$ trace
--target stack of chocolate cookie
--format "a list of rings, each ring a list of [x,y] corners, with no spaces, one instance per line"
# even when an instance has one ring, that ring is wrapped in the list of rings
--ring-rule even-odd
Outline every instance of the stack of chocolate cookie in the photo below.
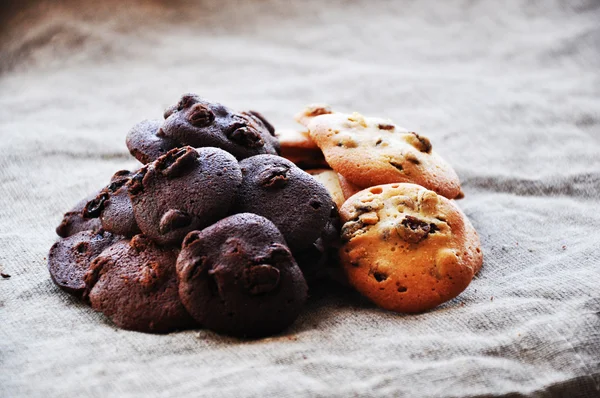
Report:
[[[464,290],[481,267],[483,259],[477,234],[470,222],[451,199],[463,198],[458,177],[452,167],[435,152],[429,139],[399,126],[386,119],[367,117],[357,113],[349,114],[337,113],[325,105],[311,105],[297,115],[298,129],[278,131],[282,155],[297,163],[326,186],[340,211],[342,245],[339,251],[340,264],[349,283],[365,296],[381,307],[398,312],[421,312],[432,308],[455,297]]]
[[[311,106],[297,116],[302,128],[275,133],[273,126],[257,111],[239,112],[188,93],[164,112],[164,120],[146,120],[133,127],[126,140],[130,153],[144,165],[138,171],[117,171],[106,186],[68,211],[56,231],[61,239],[51,247],[48,262],[51,277],[58,286],[88,303],[124,329],[160,333],[199,327],[237,336],[264,336],[280,332],[296,320],[306,299],[310,282],[341,274],[355,288],[383,308],[401,312],[422,312],[454,297],[464,290],[483,262],[477,235],[466,217],[451,200],[463,196],[455,171],[433,151],[428,139],[381,119],[335,113],[325,106]]]
[[[56,231],[61,238],[50,250],[48,264],[52,280],[64,290],[81,298],[124,329],[161,333],[193,327],[205,327],[218,332],[240,336],[264,336],[282,331],[296,319],[307,297],[307,280],[320,276],[316,265],[325,249],[324,242],[333,242],[339,235],[337,209],[325,187],[291,162],[279,156],[279,145],[272,126],[257,112],[236,112],[220,104],[207,101],[193,95],[184,95],[178,104],[166,110],[163,121],[144,121],[135,126],[126,137],[129,150],[144,166],[135,171],[118,171],[108,185],[67,212]]]

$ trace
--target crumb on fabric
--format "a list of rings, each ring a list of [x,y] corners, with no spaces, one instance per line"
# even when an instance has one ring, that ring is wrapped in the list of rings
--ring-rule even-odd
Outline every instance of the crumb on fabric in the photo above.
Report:
[[[6,279],[11,277],[11,275],[6,273],[0,273],[0,275],[1,277]]]

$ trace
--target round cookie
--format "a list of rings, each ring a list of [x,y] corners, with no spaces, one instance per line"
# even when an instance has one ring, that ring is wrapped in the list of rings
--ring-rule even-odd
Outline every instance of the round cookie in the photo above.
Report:
[[[400,183],[376,186],[361,191],[347,200],[340,210],[343,225],[341,235],[344,243],[340,251],[340,260],[351,284],[361,293],[379,306],[393,311],[410,313],[425,311],[453,298],[464,290],[481,267],[483,259],[478,236],[468,219],[453,202],[433,192],[415,184]]]
[[[329,166],[344,177],[351,183],[361,188],[390,183],[405,182],[421,185],[451,199],[460,195],[461,191],[458,176],[451,166],[432,150],[431,144],[427,138],[399,127],[387,120],[379,118],[365,117],[357,113],[350,115],[336,113],[317,116],[309,122],[310,137],[321,149]]]
[[[141,233],[135,219],[130,198],[128,194],[128,185],[126,184],[135,173],[132,173],[127,170],[121,170],[114,174],[109,185],[98,194],[94,199],[89,201],[85,206],[83,214],[87,217],[99,217],[104,230],[111,232],[115,234],[129,237]]]
[[[162,244],[171,244],[178,245],[188,232],[206,227],[227,215],[234,201],[237,189],[242,180],[242,175],[236,159],[230,154],[218,148],[201,148],[197,149],[188,146],[172,150],[152,163],[145,166],[127,183],[137,225],[144,234]]]
[[[85,289],[84,275],[89,268],[91,263],[102,251],[121,238],[103,230],[97,231],[88,230],[79,232],[58,241],[51,247],[48,257],[48,268],[53,282],[59,287],[67,292],[76,296],[81,297]]]
[[[161,121],[157,120],[144,120],[133,127],[128,133],[126,139],[126,144],[132,156],[142,163],[146,164],[155,160],[166,153],[170,150],[183,145],[176,141],[165,137],[163,132],[160,129]]]
[[[121,328],[144,332],[165,333],[190,327],[196,324],[183,306],[178,295],[178,284],[175,266],[178,251],[161,248],[143,235],[136,235],[130,240],[120,240],[101,253],[93,262],[85,277],[88,298],[93,308],[103,313]]]
[[[319,147],[310,139],[308,130],[303,130],[284,129],[277,131],[276,136],[278,137],[281,149],[281,156],[293,162],[299,167],[303,169],[312,168],[327,168],[328,166],[322,153]]]
[[[345,200],[345,198],[340,185],[340,181],[337,173],[332,170],[328,169],[311,169],[305,171],[312,176],[326,188],[337,207],[341,207]]]
[[[100,220],[97,218],[85,218],[83,214],[84,209],[87,203],[96,197],[101,191],[88,196],[76,204],[72,209],[65,213],[61,222],[56,228],[57,235],[63,238],[68,237],[82,231],[99,231],[102,226]]]
[[[319,237],[329,218],[334,206],[333,202],[325,187],[308,174],[297,167],[291,162],[279,156],[267,155],[261,155],[242,160],[240,164],[243,175],[243,180],[238,192],[233,212],[241,213],[246,212],[258,214],[272,221],[279,229],[284,236],[289,247],[294,252],[309,248]]]
[[[273,132],[273,127],[259,114],[253,111],[238,113],[218,103],[207,101],[194,94],[184,94],[179,102],[165,111],[165,120],[161,128],[165,137],[185,145],[196,147],[215,147],[220,148],[232,154],[238,159],[242,159],[260,154],[279,154],[279,143]]]
[[[307,285],[300,270],[286,245],[283,237],[274,224],[265,218],[254,214],[243,213],[228,217],[201,231],[193,231],[185,237],[177,263],[180,297],[188,312],[205,327],[218,332],[237,336],[260,337],[280,332],[293,323],[307,298]]]

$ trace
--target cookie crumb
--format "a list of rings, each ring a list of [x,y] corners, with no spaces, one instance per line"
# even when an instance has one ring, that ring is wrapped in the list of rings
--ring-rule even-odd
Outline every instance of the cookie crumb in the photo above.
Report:
[[[562,248],[562,250],[566,250],[566,245],[563,245]]]
[[[11,275],[6,273],[0,273],[0,275],[1,277],[6,279],[11,277]]]
[[[492,295],[490,301],[493,301],[494,299],[494,298]]]

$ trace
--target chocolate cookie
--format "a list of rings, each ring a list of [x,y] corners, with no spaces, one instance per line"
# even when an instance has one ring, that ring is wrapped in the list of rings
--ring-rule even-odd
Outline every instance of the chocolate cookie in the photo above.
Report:
[[[161,121],[157,120],[144,120],[133,127],[126,136],[126,144],[132,156],[142,163],[146,164],[155,160],[166,153],[170,150],[183,145],[176,141],[165,137],[163,132],[160,129]]]
[[[340,251],[340,258],[350,283],[361,293],[381,307],[398,312],[419,312],[427,310],[455,297],[464,290],[481,267],[483,259],[477,234],[468,219],[453,202],[434,192],[414,184],[401,183],[376,186],[359,192],[347,200],[339,211],[343,224],[341,234],[344,244]]]
[[[161,128],[165,137],[184,145],[189,145],[193,147],[215,147],[220,148],[232,154],[238,159],[242,159],[260,154],[279,154],[279,144],[272,127],[261,115],[253,111],[238,113],[218,103],[207,101],[194,94],[185,94],[178,103],[165,111],[165,121]]]
[[[239,336],[259,337],[279,332],[291,325],[298,315],[307,297],[307,287],[303,276],[286,245],[283,237],[274,224],[265,218],[254,214],[244,213],[228,217],[201,231],[193,231],[186,236],[176,265],[180,283],[179,292],[182,302],[193,317],[204,326],[218,332]]]
[[[115,234],[130,237],[139,233],[140,231],[134,216],[131,201],[128,194],[128,185],[126,184],[134,174],[126,170],[121,170],[114,174],[109,185],[105,188],[93,199],[88,202],[83,211],[84,217],[99,217],[104,230],[111,232]]]
[[[100,218],[85,218],[83,214],[84,209],[87,203],[98,195],[102,191],[89,195],[89,196],[77,203],[72,209],[65,213],[61,222],[56,229],[57,235],[63,238],[68,237],[82,231],[98,231],[102,228]]]
[[[235,197],[237,189],[242,180],[241,171],[235,158],[230,154],[218,148],[201,148],[197,149],[188,146],[181,148],[173,149],[152,163],[145,166],[127,183],[137,225],[144,234],[162,244],[170,244],[179,245],[184,236],[190,231],[203,228],[223,218],[229,211]]]
[[[308,248],[318,239],[334,208],[333,202],[325,187],[308,174],[297,167],[291,162],[281,157],[270,155],[260,155],[240,161],[243,177],[243,181],[238,193],[234,207],[235,212],[248,212],[258,214],[269,219],[277,226],[284,236],[287,243],[294,253]]]
[[[101,253],[93,262],[90,269],[85,275],[86,293],[93,308],[103,313],[121,328],[144,332],[165,333],[190,327],[196,324],[183,306],[178,296],[178,284],[175,266],[178,251],[161,248],[143,235],[136,235],[130,240],[120,240]]]
[[[312,118],[308,126],[311,139],[321,148],[330,167],[343,176],[351,183],[361,188],[383,184],[405,182],[418,184],[451,199],[461,195],[460,182],[454,169],[434,151],[430,142],[426,137],[404,129],[385,119],[365,117],[357,113],[350,115],[334,113],[322,115]]]
[[[67,292],[76,296],[81,296],[85,290],[84,275],[89,268],[92,261],[104,250],[120,238],[108,232],[87,230],[79,232],[58,241],[51,248],[48,257],[48,266],[51,277],[55,284]]]

